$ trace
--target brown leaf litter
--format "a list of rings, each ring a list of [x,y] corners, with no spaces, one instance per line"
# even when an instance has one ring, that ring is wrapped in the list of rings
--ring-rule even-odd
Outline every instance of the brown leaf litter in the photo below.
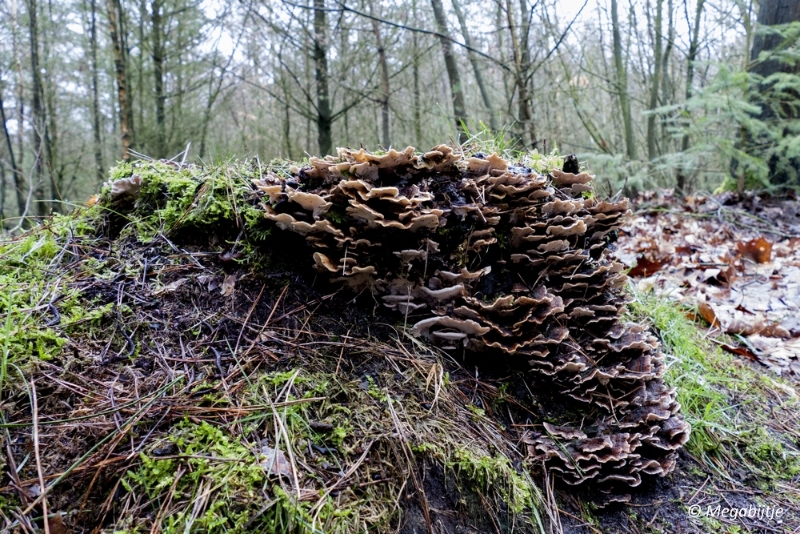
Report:
[[[615,257],[631,268],[630,275],[638,278],[637,285],[641,290],[653,289],[695,310],[709,325],[709,335],[729,334],[735,342],[718,341],[724,350],[757,360],[777,373],[800,378],[800,209],[796,200],[776,200],[751,194],[743,198],[730,194],[719,196],[694,196],[684,203],[669,195],[658,200],[652,195],[639,197],[636,214],[621,233]]]

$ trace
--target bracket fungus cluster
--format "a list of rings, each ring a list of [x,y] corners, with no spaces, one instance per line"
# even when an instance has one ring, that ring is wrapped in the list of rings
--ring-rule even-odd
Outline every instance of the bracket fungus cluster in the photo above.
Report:
[[[273,172],[256,181],[267,217],[282,229],[303,235],[310,245],[308,259],[334,282],[349,286],[355,291],[369,290],[386,307],[404,316],[413,333],[439,346],[482,354],[503,354],[510,363],[525,366],[586,414],[557,424],[545,423],[543,432],[525,436],[529,453],[574,485],[591,479],[605,486],[638,486],[642,473],[664,475],[674,468],[678,449],[688,440],[689,427],[680,414],[674,392],[663,383],[664,364],[656,339],[640,326],[619,319],[626,303],[622,265],[607,258],[608,245],[622,218],[629,213],[627,200],[599,200],[592,195],[591,175],[554,170],[542,175],[521,164],[511,164],[495,154],[462,157],[445,145],[418,156],[412,147],[378,156],[362,150],[340,149],[338,155],[318,159],[281,177]]]

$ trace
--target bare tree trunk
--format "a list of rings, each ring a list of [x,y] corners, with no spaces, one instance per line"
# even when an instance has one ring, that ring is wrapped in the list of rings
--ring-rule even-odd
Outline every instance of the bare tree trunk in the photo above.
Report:
[[[520,78],[518,81],[520,93],[520,115],[523,119],[530,136],[530,149],[537,149],[539,141],[535,129],[535,124],[533,118],[533,110],[532,93],[529,86],[531,66],[530,47],[530,15],[528,8],[527,0],[519,0],[521,25],[520,44],[521,61],[519,74]]]
[[[750,57],[752,64],[750,71],[765,78],[780,73],[796,75],[800,74],[800,65],[797,61],[773,59],[759,62],[759,57],[762,52],[772,51],[788,44],[786,34],[774,32],[767,34],[759,31],[754,38]],[[796,0],[761,0],[757,20],[760,27],[766,27],[800,22],[800,3]],[[768,160],[770,182],[775,185],[800,184],[800,157],[792,157],[789,150],[784,148],[780,153],[773,153]],[[762,121],[796,122],[800,117],[797,104],[800,99],[800,90],[787,88],[782,91],[785,95],[783,103],[779,106],[762,105],[759,117]],[[789,127],[776,124],[775,128],[782,130],[781,136],[791,136],[792,132]],[[776,84],[772,83],[766,86],[762,84],[754,91],[761,94]],[[754,136],[748,131],[749,138]],[[740,192],[743,185],[740,180]],[[749,144],[757,144],[757,141]]]
[[[649,109],[651,112],[647,119],[647,130],[648,160],[652,162],[657,156],[656,131],[656,117],[652,112],[658,105],[658,97],[661,73],[661,69],[663,60],[662,55],[662,35],[661,33],[663,0],[656,0],[656,11],[653,29],[654,33],[654,38],[653,75],[651,82],[649,104]]]
[[[440,40],[446,68],[448,75],[453,103],[453,109],[457,131],[459,132],[459,143],[465,143],[467,140],[467,135],[464,129],[468,121],[462,85],[455,57],[452,48],[452,42],[449,36],[446,19],[441,0],[431,0],[438,33],[442,34]]]
[[[374,34],[376,39],[376,43],[381,73],[381,84],[382,96],[381,100],[382,118],[382,143],[384,148],[387,149],[391,146],[390,133],[390,121],[389,106],[390,90],[388,65],[386,56],[386,52],[383,46],[380,33],[379,22],[375,17],[371,19]],[[373,14],[373,1],[369,2],[370,14]]]
[[[478,87],[489,117],[490,128],[494,131],[498,131],[498,125],[494,108],[484,80],[483,73],[477,57],[471,49],[474,48],[467,26],[465,17],[458,0],[452,0],[453,8],[458,19],[464,41],[468,48],[467,51],[468,57],[472,66]]]
[[[674,89],[671,85],[670,60],[675,41],[675,28],[673,8],[673,0],[668,0],[667,8],[668,20],[668,27],[667,40],[663,56],[661,78],[662,81],[661,100],[662,105],[668,105],[674,101]],[[667,144],[669,139],[666,124],[666,116],[661,120],[661,135],[662,153],[669,151]]]
[[[413,31],[412,36],[413,66],[412,64],[413,84],[413,117],[414,125],[415,143],[418,149],[423,149],[421,122],[419,75],[419,49],[417,33]],[[412,0],[412,19],[417,21],[417,0]]]
[[[500,56],[500,60],[502,64],[507,64],[504,41],[503,6],[503,0],[496,0],[496,12],[495,29],[497,36],[497,45]],[[502,69],[503,84],[505,100],[507,104],[506,116],[511,115],[511,107],[513,98],[511,86],[508,74],[508,70]]]
[[[151,3],[151,18],[152,56],[154,67],[154,80],[156,111],[156,144],[155,153],[158,158],[162,158],[166,157],[166,140],[164,78],[164,69],[165,51],[163,47],[161,4],[161,0],[153,0]]]
[[[43,54],[40,66],[46,76],[42,80],[42,95],[45,108],[45,117],[48,122],[45,140],[46,160],[46,170],[49,177],[50,187],[51,211],[56,212],[61,211],[61,204],[57,201],[62,199],[60,188],[63,181],[64,168],[58,153],[58,147],[59,133],[57,117],[56,96],[57,91],[56,84],[53,78],[53,69],[50,52],[53,48],[50,39],[54,32],[45,25],[44,30],[40,30],[42,37],[42,48]],[[45,22],[54,20],[52,8],[52,0],[47,0],[47,16]]]
[[[127,73],[119,20],[120,5],[118,0],[108,0],[108,12],[110,35],[114,52],[114,57],[118,94],[120,128],[122,147],[122,159],[128,162],[131,158],[130,150],[132,135],[132,125],[129,121],[129,100]]]
[[[514,80],[517,88],[518,98],[518,121],[520,125],[520,142],[523,147],[535,147],[537,142],[532,122],[532,113],[531,99],[526,81],[526,73],[529,67],[529,54],[523,53],[523,46],[517,33],[518,28],[514,16],[513,6],[510,0],[506,0],[506,11],[511,41],[512,51],[514,58]],[[530,130],[530,143],[525,140],[526,133]]]
[[[12,11],[13,19],[11,24],[13,55],[16,77],[15,93],[17,106],[16,110],[17,114],[17,123],[16,127],[17,139],[17,165],[20,170],[24,165],[24,147],[25,127],[24,90],[22,61],[20,59],[20,48],[19,29],[22,27],[19,20],[19,16],[17,0],[12,0]],[[25,203],[23,198],[23,210],[20,215],[24,212]]]
[[[700,25],[704,4],[704,0],[697,0],[695,16],[687,58],[687,68],[685,92],[686,101],[692,96],[692,89],[694,74],[694,63],[697,55],[699,39]],[[679,192],[685,192],[686,182],[686,170],[682,165],[678,170],[676,187]],[[689,149],[690,140],[689,135],[684,132],[681,143],[681,149],[684,153]]]
[[[42,87],[38,48],[38,8],[36,0],[28,0],[31,66],[32,78],[32,107],[34,159],[32,174],[35,179],[34,194],[37,204],[37,214],[44,217],[47,213],[47,206],[44,200],[44,182],[43,173],[46,168],[47,162],[45,161],[47,132],[47,123],[42,101]]]
[[[90,23],[89,34],[90,56],[90,65],[92,81],[92,122],[94,141],[94,153],[95,161],[97,182],[103,182],[105,173],[102,154],[102,140],[100,120],[98,89],[99,84],[98,77],[97,51],[96,4],[96,0],[89,0],[90,4]]]
[[[2,89],[2,85],[0,85],[0,118],[2,119],[3,129],[9,160],[9,164],[13,177],[14,186],[16,191],[17,208],[19,217],[24,217],[26,209],[26,188],[21,171],[16,164],[13,146],[7,125],[7,119],[5,113]]]
[[[327,55],[328,50],[327,27],[327,18],[325,8],[325,0],[314,0],[314,31],[313,54],[315,65],[315,71],[317,102],[317,118],[318,142],[321,157],[332,153],[332,116],[329,92],[329,77]]]
[[[290,108],[287,104],[283,108],[284,113],[283,118],[282,130],[287,158],[291,160],[292,159],[293,151],[291,140],[291,131]],[[288,93],[288,89],[285,78],[281,77],[282,86],[284,94],[284,98],[287,103],[290,101]]]
[[[613,35],[613,50],[616,72],[617,90],[622,114],[627,156],[631,160],[637,159],[632,123],[630,102],[628,93],[627,72],[627,67],[623,64],[622,53],[622,45],[621,40],[617,6],[617,0],[611,0],[612,27]]]

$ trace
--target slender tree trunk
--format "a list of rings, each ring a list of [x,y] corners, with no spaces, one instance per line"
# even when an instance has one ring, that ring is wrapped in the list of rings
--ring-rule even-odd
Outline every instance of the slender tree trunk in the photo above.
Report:
[[[663,56],[661,78],[662,82],[661,97],[661,101],[662,105],[668,105],[674,101],[674,89],[671,85],[670,61],[675,39],[675,28],[673,8],[673,4],[674,0],[668,0],[667,8],[668,20],[668,28],[667,39],[665,49]],[[669,151],[668,144],[668,132],[666,126],[666,116],[661,119],[661,139],[662,153]]]
[[[16,111],[17,157],[17,165],[20,170],[24,167],[24,140],[25,136],[24,81],[22,62],[20,58],[20,51],[21,45],[19,37],[19,29],[22,27],[19,20],[19,8],[17,0],[12,0],[12,15],[13,19],[11,24],[12,38],[13,58],[16,76],[15,93],[17,106]],[[23,212],[25,203],[23,201]]]
[[[165,51],[163,47],[161,1],[159,0],[153,0],[151,3],[151,17],[152,57],[154,68],[154,79],[156,114],[156,146],[155,153],[158,158],[162,158],[166,157],[166,141],[164,75]]]
[[[382,142],[384,149],[388,149],[391,145],[390,132],[390,111],[389,104],[390,92],[388,64],[385,49],[384,49],[380,33],[379,22],[375,18],[371,19],[374,34],[376,39],[376,43],[381,73],[381,84],[382,96],[381,100],[382,120]],[[369,7],[370,9],[370,14],[373,14],[373,1],[370,1]]]
[[[2,89],[2,85],[0,85],[0,117],[2,120],[4,137],[7,151],[9,155],[9,166],[13,175],[13,179],[16,195],[18,214],[19,217],[24,217],[26,209],[26,189],[21,170],[19,169],[16,161],[12,142],[7,125],[7,119],[5,113]]]
[[[314,0],[314,32],[313,55],[315,66],[315,71],[317,102],[317,118],[318,142],[321,157],[332,153],[332,116],[329,92],[329,77],[327,55],[328,51],[327,26],[327,18],[325,8],[325,0]]]
[[[419,46],[417,32],[412,32],[412,44],[413,62],[412,66],[413,86],[413,114],[415,143],[418,149],[424,150],[422,136],[421,117],[419,63]],[[417,0],[412,0],[412,20],[417,20]]]
[[[503,7],[503,0],[496,0],[495,29],[497,36],[497,45],[500,56],[500,60],[502,64],[507,64],[506,54],[504,40]],[[513,97],[508,72],[506,69],[502,69],[503,84],[505,100],[507,104],[506,116],[511,115],[511,108]]]
[[[45,75],[42,81],[42,94],[45,107],[45,117],[48,122],[45,139],[46,159],[46,170],[49,177],[50,187],[51,211],[56,212],[61,211],[61,204],[55,201],[62,199],[60,188],[63,181],[63,166],[59,157],[58,150],[59,133],[57,116],[56,96],[57,92],[56,83],[53,76],[53,64],[50,54],[52,47],[50,39],[54,32],[46,24],[54,19],[52,8],[52,0],[47,0],[47,17],[45,21],[44,31],[41,31],[43,56],[40,65]]]
[[[139,0],[138,38],[139,52],[137,58],[136,86],[135,91],[131,86],[129,98],[130,106],[134,107],[138,110],[136,123],[144,131],[145,120],[144,115],[146,104],[149,100],[146,95],[145,83],[144,78],[145,70],[144,66],[146,45],[147,38],[145,32],[145,25],[149,17],[147,11],[147,0]],[[133,79],[131,79],[131,85],[133,85]]]
[[[438,33],[442,34],[440,40],[446,68],[448,75],[453,103],[453,109],[457,131],[459,132],[459,143],[465,143],[467,140],[467,135],[463,128],[468,124],[468,119],[462,85],[455,56],[452,49],[452,42],[449,37],[446,19],[441,0],[431,0]]]
[[[520,78],[518,82],[520,91],[520,115],[523,119],[530,137],[530,149],[537,149],[539,141],[536,134],[533,113],[532,91],[529,86],[531,66],[530,47],[530,13],[528,9],[528,0],[519,0],[521,21],[520,46],[521,61],[519,74]]]
[[[132,137],[132,125],[129,121],[129,101],[127,71],[120,29],[119,17],[120,7],[119,0],[107,0],[110,34],[114,55],[115,70],[116,74],[119,109],[119,119],[122,147],[122,159],[128,162],[131,158],[130,150]]]
[[[687,58],[687,68],[685,92],[685,97],[687,101],[691,98],[694,74],[694,64],[697,55],[698,49],[700,26],[704,4],[704,0],[697,0],[695,16]],[[678,170],[676,187],[679,192],[684,193],[686,185],[686,170],[682,165]],[[681,148],[682,152],[686,152],[689,148],[690,140],[689,135],[684,132],[681,142]]]
[[[523,51],[523,46],[517,31],[519,29],[514,18],[514,10],[511,0],[506,0],[506,11],[514,63],[514,80],[517,88],[518,100],[518,121],[520,125],[520,142],[523,147],[535,147],[537,141],[532,124],[532,110],[530,93],[525,79],[529,63],[529,58]],[[530,129],[530,142],[526,142],[526,135]]]
[[[612,27],[613,35],[613,51],[616,73],[617,89],[622,115],[625,139],[627,157],[631,160],[637,159],[632,123],[630,102],[628,93],[627,72],[627,66],[623,63],[622,52],[622,47],[618,14],[617,5],[617,0],[611,0]]]
[[[282,131],[284,140],[284,144],[286,152],[286,157],[291,160],[292,159],[293,151],[291,140],[291,132],[290,107],[286,104],[283,108],[283,118]],[[282,75],[281,80],[284,94],[284,98],[287,103],[290,101],[286,81]]]
[[[44,200],[44,180],[43,173],[46,168],[46,151],[47,123],[43,106],[41,74],[38,47],[38,8],[36,0],[28,0],[31,68],[32,76],[32,108],[34,161],[32,171],[35,180],[34,191],[34,197],[37,203],[37,215],[42,216],[47,215],[47,206]]]
[[[96,10],[97,12],[96,0],[89,0],[90,6],[89,49],[89,54],[91,74],[92,112],[92,122],[94,141],[94,154],[96,170],[96,176],[98,183],[103,181],[105,173],[102,154],[102,138],[100,121],[99,100],[99,90],[97,55]]]
[[[658,98],[662,64],[663,60],[662,55],[662,32],[661,34],[663,0],[656,0],[656,11],[653,29],[654,33],[654,41],[653,70],[653,75],[651,82],[649,104],[649,109],[651,112],[647,119],[647,131],[648,159],[652,162],[657,156],[656,129],[656,117],[652,112],[658,105]]]
[[[468,49],[468,57],[473,69],[477,84],[485,107],[489,116],[489,121],[490,127],[495,133],[499,129],[495,111],[488,91],[485,83],[481,66],[475,53]],[[465,43],[470,48],[474,47],[468,28],[465,17],[458,0],[452,0],[453,7],[461,28],[462,35]]]

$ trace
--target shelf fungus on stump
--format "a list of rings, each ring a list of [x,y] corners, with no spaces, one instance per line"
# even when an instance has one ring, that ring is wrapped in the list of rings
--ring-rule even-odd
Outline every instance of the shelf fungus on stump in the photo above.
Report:
[[[310,244],[309,260],[321,272],[357,291],[369,290],[387,307],[404,316],[414,334],[446,349],[462,348],[474,353],[502,354],[513,364],[526,366],[585,414],[569,425],[544,424],[544,431],[524,436],[530,454],[571,484],[594,480],[603,487],[638,486],[642,474],[663,475],[674,469],[678,449],[688,440],[689,426],[680,415],[674,392],[663,383],[664,364],[656,339],[642,327],[619,320],[627,300],[621,290],[626,280],[622,265],[607,258],[608,245],[622,218],[629,213],[627,200],[607,201],[592,196],[591,175],[555,170],[544,176],[523,165],[511,164],[497,155],[462,157],[446,146],[439,146],[419,156],[412,147],[378,156],[362,150],[340,149],[337,157],[315,158],[287,179],[270,173],[254,184],[261,192],[267,217],[283,229],[304,235]],[[567,169],[578,170],[571,158]]]

